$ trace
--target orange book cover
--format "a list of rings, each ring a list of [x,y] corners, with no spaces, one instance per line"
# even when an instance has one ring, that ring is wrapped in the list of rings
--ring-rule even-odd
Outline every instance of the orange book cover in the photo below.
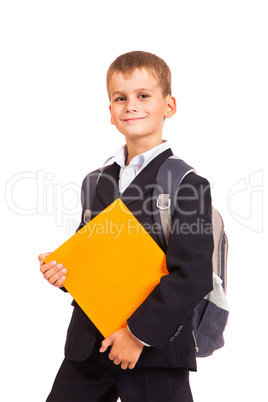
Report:
[[[63,285],[100,331],[105,338],[126,325],[127,319],[146,298],[160,281],[161,277],[168,274],[165,255],[162,250],[120,199],[119,198],[88,223],[44,260],[48,262],[53,260],[63,264],[67,271],[66,279]]]

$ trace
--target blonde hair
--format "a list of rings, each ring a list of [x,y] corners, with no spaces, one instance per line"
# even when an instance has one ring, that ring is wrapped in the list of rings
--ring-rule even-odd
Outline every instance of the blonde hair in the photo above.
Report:
[[[171,95],[171,72],[166,62],[154,54],[148,52],[142,51],[132,51],[119,56],[114,61],[110,66],[107,72],[106,79],[106,85],[109,99],[111,99],[111,94],[109,88],[109,83],[112,76],[115,72],[119,72],[126,76],[128,76],[137,68],[141,69],[144,68],[152,73],[157,81],[162,91],[163,96]]]

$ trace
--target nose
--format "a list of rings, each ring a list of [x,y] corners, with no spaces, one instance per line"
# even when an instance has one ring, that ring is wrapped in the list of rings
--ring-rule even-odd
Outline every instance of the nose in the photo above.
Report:
[[[129,99],[126,104],[126,110],[129,114],[131,112],[136,112],[138,111],[138,107],[135,100],[133,99]]]

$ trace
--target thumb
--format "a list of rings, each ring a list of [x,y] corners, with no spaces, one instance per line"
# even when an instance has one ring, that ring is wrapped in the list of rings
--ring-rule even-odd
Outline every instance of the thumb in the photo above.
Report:
[[[98,350],[102,353],[106,351],[108,347],[112,345],[113,343],[113,338],[114,337],[110,336],[108,337],[102,341],[101,348]]]
[[[44,264],[44,259],[52,253],[53,252],[46,252],[48,253],[43,253],[38,256],[39,262],[40,262],[40,266]]]

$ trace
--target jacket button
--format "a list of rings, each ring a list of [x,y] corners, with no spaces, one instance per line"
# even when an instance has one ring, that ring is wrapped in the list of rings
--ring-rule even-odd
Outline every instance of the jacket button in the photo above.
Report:
[[[179,335],[183,327],[183,325],[180,325],[177,330],[174,334],[173,336],[175,337]]]
[[[175,340],[175,336],[171,336],[169,339],[169,342],[173,342]]]

